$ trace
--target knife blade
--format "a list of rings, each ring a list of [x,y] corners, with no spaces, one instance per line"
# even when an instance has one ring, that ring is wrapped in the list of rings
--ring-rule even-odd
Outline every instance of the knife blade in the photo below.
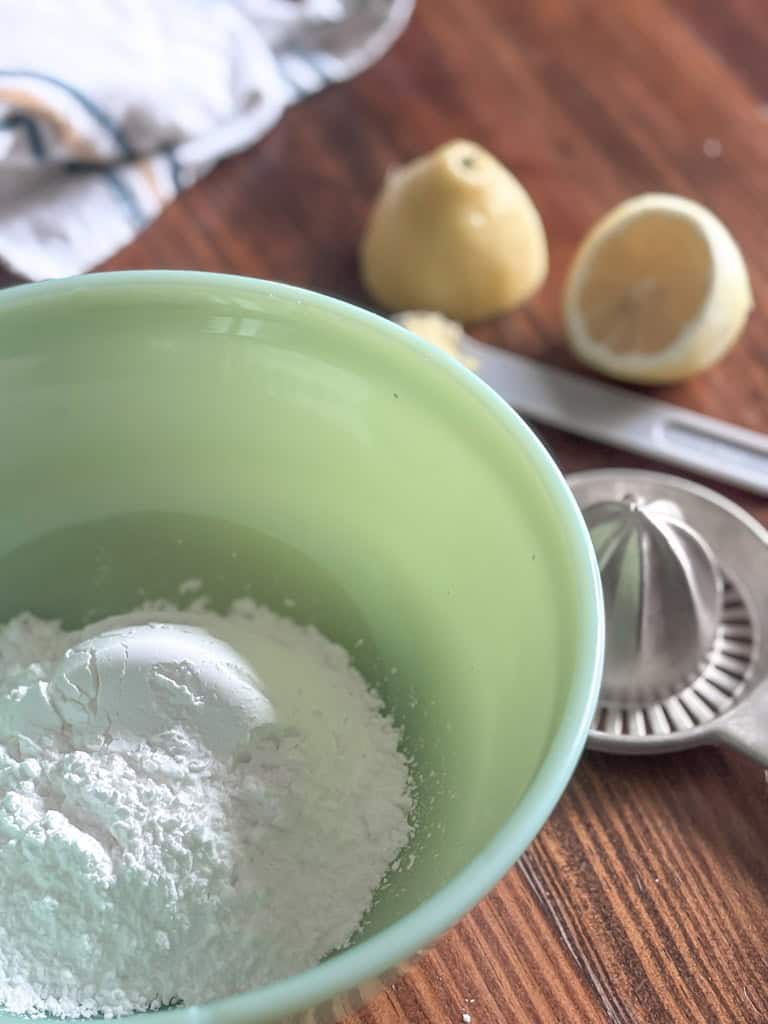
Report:
[[[473,371],[525,418],[594,441],[690,470],[703,476],[739,487],[768,498],[768,435],[736,425],[631,391],[626,388],[545,364],[533,359],[479,342],[465,335],[461,344],[461,355],[474,361]]]

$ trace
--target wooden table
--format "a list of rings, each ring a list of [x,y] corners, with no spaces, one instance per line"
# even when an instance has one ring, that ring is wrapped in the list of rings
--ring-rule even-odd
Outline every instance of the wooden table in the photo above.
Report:
[[[768,294],[768,23],[763,0],[422,0],[411,26],[396,48],[369,73],[296,107],[261,145],[223,165],[174,204],[140,239],[108,263],[107,269],[150,267],[195,268],[274,278],[365,302],[355,274],[355,249],[369,204],[386,167],[457,135],[484,143],[519,174],[538,204],[548,229],[553,267],[547,286],[526,309],[477,330],[481,339],[567,365],[557,310],[564,270],[581,236],[599,214],[623,197],[646,190],[670,190],[694,196],[718,211],[740,241],[750,266],[758,304],[744,340],[723,364],[692,382],[666,391],[664,398],[768,432],[768,325],[762,305]],[[674,756],[633,760],[587,754],[555,813],[521,861],[486,900],[395,986],[353,1019],[374,1024],[461,1024],[464,1013],[476,1024],[681,1022],[768,1023],[768,787],[759,767],[734,754],[702,750]],[[563,469],[642,464],[633,458],[549,431],[541,432]],[[768,524],[768,503],[733,491],[732,496]]]

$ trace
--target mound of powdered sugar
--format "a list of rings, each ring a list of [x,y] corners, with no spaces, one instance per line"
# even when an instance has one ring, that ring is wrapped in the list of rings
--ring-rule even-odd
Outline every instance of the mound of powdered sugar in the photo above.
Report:
[[[197,605],[191,611],[151,607],[70,633],[26,614],[0,628],[0,1007],[13,1012],[62,1016],[114,1016],[180,1001],[191,1004],[242,991],[311,966],[352,937],[382,878],[409,836],[408,766],[398,748],[398,732],[343,650],[317,633],[242,600],[224,618]],[[150,623],[164,638],[156,664],[147,654]],[[204,647],[207,669],[203,673],[189,644],[190,630]],[[178,658],[172,652],[173,625],[184,633]]]

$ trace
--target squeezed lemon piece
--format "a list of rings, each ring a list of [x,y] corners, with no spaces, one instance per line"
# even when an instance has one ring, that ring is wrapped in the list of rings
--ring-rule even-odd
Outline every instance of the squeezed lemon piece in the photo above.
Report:
[[[374,204],[360,247],[360,271],[366,288],[377,303],[388,310],[419,309],[434,310],[463,323],[477,321],[511,309],[526,301],[541,286],[549,270],[547,241],[539,213],[523,186],[495,157],[476,143],[458,139],[389,172]]]
[[[470,369],[474,369],[477,364],[476,360],[462,353],[460,347],[464,332],[463,326],[439,313],[430,311],[412,310],[397,314],[392,318],[399,324],[440,349]]]

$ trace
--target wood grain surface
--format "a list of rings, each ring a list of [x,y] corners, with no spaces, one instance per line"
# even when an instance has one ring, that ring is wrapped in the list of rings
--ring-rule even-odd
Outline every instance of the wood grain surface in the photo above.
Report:
[[[543,214],[552,248],[552,271],[547,285],[527,308],[475,331],[484,340],[567,366],[557,307],[565,268],[580,238],[596,217],[621,198],[646,190],[672,190],[693,196],[717,210],[741,243],[751,270],[758,305],[744,339],[724,363],[700,378],[660,393],[669,400],[768,432],[768,25],[764,0],[422,0],[410,27],[393,51],[366,75],[295,107],[260,146],[225,163],[176,202],[150,229],[104,268],[196,268],[280,279],[365,303],[355,272],[355,249],[369,204],[387,167],[457,135],[486,144],[522,178]],[[523,858],[489,897],[400,980],[351,1021],[373,1024],[461,1024],[464,1013],[476,1024],[681,1022],[768,1023],[768,787],[758,766],[734,754],[707,749],[661,758],[629,759],[587,754],[555,813]],[[564,470],[645,462],[550,431],[540,433]],[[768,524],[768,503],[733,490],[729,494]]]

